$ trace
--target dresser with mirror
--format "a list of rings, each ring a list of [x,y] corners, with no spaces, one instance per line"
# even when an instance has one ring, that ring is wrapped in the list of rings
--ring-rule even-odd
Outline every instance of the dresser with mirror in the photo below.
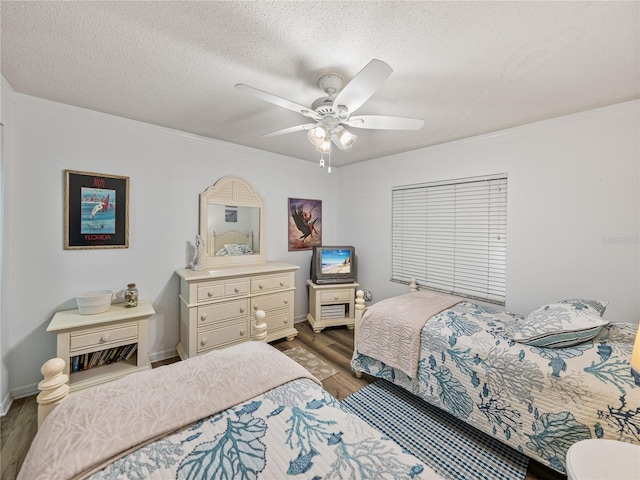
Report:
[[[295,272],[299,266],[283,262],[268,262],[265,258],[265,202],[246,181],[238,177],[229,176],[221,179],[200,194],[199,234],[203,244],[203,254],[197,271],[190,268],[180,269],[176,272],[180,279],[180,338],[177,348],[179,356],[184,359],[253,339],[255,324],[255,312],[262,309],[266,314],[267,342],[282,338],[293,340],[298,333],[294,326],[294,306]]]

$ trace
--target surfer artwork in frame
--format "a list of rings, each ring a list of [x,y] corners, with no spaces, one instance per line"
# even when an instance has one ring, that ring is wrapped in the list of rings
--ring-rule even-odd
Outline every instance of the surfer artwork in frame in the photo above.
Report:
[[[95,173],[65,170],[65,230],[64,249],[128,248],[128,231],[129,177]]]

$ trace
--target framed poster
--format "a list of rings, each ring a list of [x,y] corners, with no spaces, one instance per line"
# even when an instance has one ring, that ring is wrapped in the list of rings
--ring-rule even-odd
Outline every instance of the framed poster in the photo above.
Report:
[[[321,200],[314,200],[295,198],[288,198],[288,251],[307,250],[322,244],[322,204]]]
[[[128,248],[128,231],[129,177],[65,170],[65,228],[64,249]]]

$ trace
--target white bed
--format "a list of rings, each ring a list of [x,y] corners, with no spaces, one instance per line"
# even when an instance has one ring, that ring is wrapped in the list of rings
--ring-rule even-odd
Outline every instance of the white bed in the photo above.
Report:
[[[640,444],[640,388],[635,385],[629,366],[637,324],[599,322],[592,339],[579,338],[587,329],[571,332],[564,326],[562,332],[549,332],[527,340],[529,344],[514,341],[538,316],[565,309],[586,312],[592,307],[600,312],[589,314],[597,322],[607,304],[586,300],[567,300],[542,307],[527,317],[500,311],[460,299],[445,298],[439,308],[433,309],[434,297],[426,291],[407,294],[373,304],[362,316],[363,302],[359,291],[356,321],[356,346],[351,365],[356,374],[365,373],[386,379],[557,471],[564,472],[566,453],[571,444],[587,438],[602,438]],[[543,340],[547,342],[579,342],[574,345],[562,347],[542,346]],[[409,348],[416,344],[417,350]]]
[[[305,369],[271,346],[260,342],[245,343],[144,372],[140,372],[67,398],[46,417],[33,442],[18,476],[19,480],[89,478],[94,479],[241,478],[245,479],[260,478],[280,479],[343,478],[435,479],[441,478],[423,463],[353,414],[347,412]]]

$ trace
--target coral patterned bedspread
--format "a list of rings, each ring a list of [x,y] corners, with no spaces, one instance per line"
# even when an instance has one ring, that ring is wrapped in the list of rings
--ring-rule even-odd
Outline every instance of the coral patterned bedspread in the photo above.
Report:
[[[355,415],[347,412],[305,369],[270,345],[258,342],[248,342],[151,370],[137,373],[72,396],[64,401],[45,419],[32,444],[19,475],[20,480],[88,478],[97,479],[229,479],[342,478],[441,479],[434,471]]]
[[[637,325],[619,323],[607,325],[593,340],[572,347],[558,348],[539,348],[516,343],[512,339],[512,330],[520,317],[465,301],[437,314],[428,320],[421,332],[421,352],[416,378],[411,378],[406,374],[356,350],[351,363],[354,370],[387,379],[533,458],[564,473],[566,452],[573,443],[587,438],[606,438],[640,444],[640,389],[634,384],[629,365]]]

